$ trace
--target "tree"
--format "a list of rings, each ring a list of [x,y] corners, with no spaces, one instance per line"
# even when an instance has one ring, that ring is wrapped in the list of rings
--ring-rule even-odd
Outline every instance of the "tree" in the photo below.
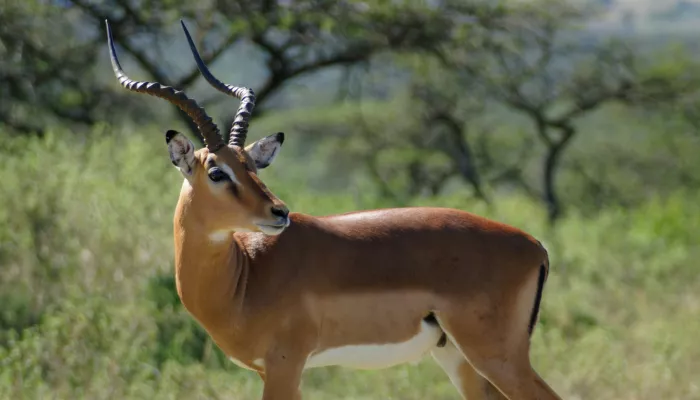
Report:
[[[478,16],[478,20],[441,50],[440,57],[447,70],[456,72],[461,81],[460,88],[479,86],[478,92],[483,98],[504,106],[527,117],[535,128],[536,136],[546,149],[542,162],[541,195],[547,207],[550,222],[554,222],[562,214],[562,206],[556,188],[556,175],[564,153],[579,132],[575,121],[607,104],[615,101],[635,105],[672,101],[698,87],[693,77],[655,73],[639,50],[618,40],[603,38],[577,28],[591,20],[591,10],[578,8],[567,1],[547,0],[533,3],[511,5],[508,12]]]
[[[20,133],[43,132],[44,127],[34,122],[41,119],[38,114],[48,113],[60,119],[92,124],[98,117],[95,111],[106,91],[94,85],[94,77],[87,67],[96,56],[96,47],[90,43],[77,40],[77,29],[70,23],[61,18],[61,8],[38,1],[15,2],[7,0],[2,2],[0,17],[0,97],[0,121]]]
[[[109,19],[116,43],[148,76],[144,78],[186,90],[192,86],[200,75],[188,56],[185,61],[178,59],[178,65],[188,65],[185,73],[176,73],[160,55],[164,44],[170,36],[183,39],[179,29],[171,29],[181,17],[192,21],[205,62],[210,65],[241,42],[251,45],[264,56],[265,78],[262,84],[255,88],[259,116],[268,106],[269,100],[292,79],[330,67],[360,63],[385,50],[429,50],[446,37],[450,24],[443,14],[421,5],[386,4],[379,2],[314,0],[287,2],[277,1],[238,1],[202,3],[175,1],[104,0],[100,1],[72,0],[48,4],[34,0],[23,5],[12,6],[3,12],[0,39],[6,49],[2,59],[22,58],[22,72],[3,64],[0,85],[10,88],[3,92],[16,107],[0,109],[2,121],[22,132],[42,130],[40,125],[32,125],[30,113],[14,112],[18,104],[44,112],[67,121],[92,124],[114,100],[100,101],[106,97],[122,97],[121,93],[113,94],[113,81],[97,83],[91,61],[104,50],[104,19]],[[35,13],[38,8],[50,22],[50,30],[37,22]],[[76,99],[71,102],[61,101],[63,90],[69,90]],[[66,38],[55,44],[58,31]],[[32,21],[32,29],[21,28]],[[180,113],[183,121],[190,120]]]

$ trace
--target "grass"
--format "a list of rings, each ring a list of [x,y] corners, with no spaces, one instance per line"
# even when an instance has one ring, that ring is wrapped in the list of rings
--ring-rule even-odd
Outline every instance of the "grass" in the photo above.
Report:
[[[103,126],[86,139],[62,139],[58,132],[41,140],[12,139],[0,144],[0,205],[0,399],[259,399],[262,385],[256,375],[229,364],[172,297],[172,215],[182,179],[170,164],[161,135],[121,134]],[[695,334],[700,331],[700,278],[697,272],[700,251],[695,234],[700,230],[700,204],[695,193],[678,192],[669,198],[651,200],[634,209],[606,208],[591,218],[571,213],[554,230],[546,228],[541,207],[517,195],[499,199],[492,209],[469,201],[458,193],[445,197],[425,199],[416,202],[467,209],[521,227],[544,241],[551,253],[552,271],[545,289],[541,319],[534,336],[532,358],[537,369],[565,399],[700,399],[700,351]],[[380,371],[355,371],[333,367],[306,372],[303,387],[305,399],[458,399],[456,391],[430,358],[419,363]],[[261,178],[295,210],[317,215],[387,205],[383,200],[338,192],[308,192],[299,176],[304,167],[291,155],[282,154]]]

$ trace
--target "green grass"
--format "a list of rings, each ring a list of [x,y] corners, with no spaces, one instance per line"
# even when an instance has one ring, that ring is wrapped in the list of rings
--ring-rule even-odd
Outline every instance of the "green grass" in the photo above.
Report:
[[[42,140],[5,140],[0,147],[0,399],[259,399],[262,385],[256,375],[229,364],[180,306],[172,291],[172,215],[182,179],[170,164],[161,134],[125,135],[101,127],[85,139],[62,139],[59,132]],[[528,230],[546,243],[552,256],[552,271],[544,293],[542,317],[533,339],[533,363],[550,384],[566,399],[700,399],[700,349],[695,336],[700,330],[700,251],[696,235],[700,230],[700,204],[697,193],[678,192],[669,198],[652,200],[634,209],[604,209],[593,219],[572,213],[553,230],[546,228],[542,207],[516,195],[498,199],[490,210],[456,193],[447,197],[423,199],[415,203],[457,207],[483,214]],[[458,399],[455,389],[430,358],[415,366],[402,366],[380,371],[355,371],[333,367],[306,372],[303,387],[305,399]],[[261,177],[292,209],[317,215],[391,205],[366,193],[308,192],[303,183],[303,162],[284,152]]]

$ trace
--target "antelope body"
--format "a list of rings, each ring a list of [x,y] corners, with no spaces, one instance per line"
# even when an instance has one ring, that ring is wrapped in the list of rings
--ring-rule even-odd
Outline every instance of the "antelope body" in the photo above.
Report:
[[[381,368],[416,360],[430,352],[465,399],[559,399],[532,368],[529,359],[529,338],[536,321],[541,295],[549,268],[547,253],[537,240],[517,229],[460,210],[437,208],[398,208],[319,217],[289,212],[284,203],[271,193],[257,176],[257,171],[271,164],[285,139],[282,133],[271,135],[245,147],[248,119],[255,103],[253,91],[220,83],[205,67],[183,23],[183,28],[202,75],[218,90],[243,99],[231,131],[231,143],[225,145],[217,127],[200,107],[181,92],[157,83],[131,81],[124,73],[118,61],[107,24],[111,58],[115,73],[123,87],[167,99],[193,118],[207,144],[199,150],[182,134],[168,130],[166,140],[172,162],[185,177],[174,217],[175,258],[177,291],[186,309],[204,327],[220,348],[238,365],[256,371],[264,381],[263,400],[301,399],[300,386],[303,369],[332,365],[360,368]]]

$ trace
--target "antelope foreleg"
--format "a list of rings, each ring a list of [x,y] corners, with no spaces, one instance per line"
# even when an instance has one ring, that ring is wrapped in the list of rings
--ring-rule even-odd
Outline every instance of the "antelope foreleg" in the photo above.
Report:
[[[304,365],[305,357],[301,357],[291,354],[286,354],[283,352],[277,352],[265,360],[265,372],[261,376],[264,382],[263,396],[261,400],[302,400],[300,388],[301,378]]]

